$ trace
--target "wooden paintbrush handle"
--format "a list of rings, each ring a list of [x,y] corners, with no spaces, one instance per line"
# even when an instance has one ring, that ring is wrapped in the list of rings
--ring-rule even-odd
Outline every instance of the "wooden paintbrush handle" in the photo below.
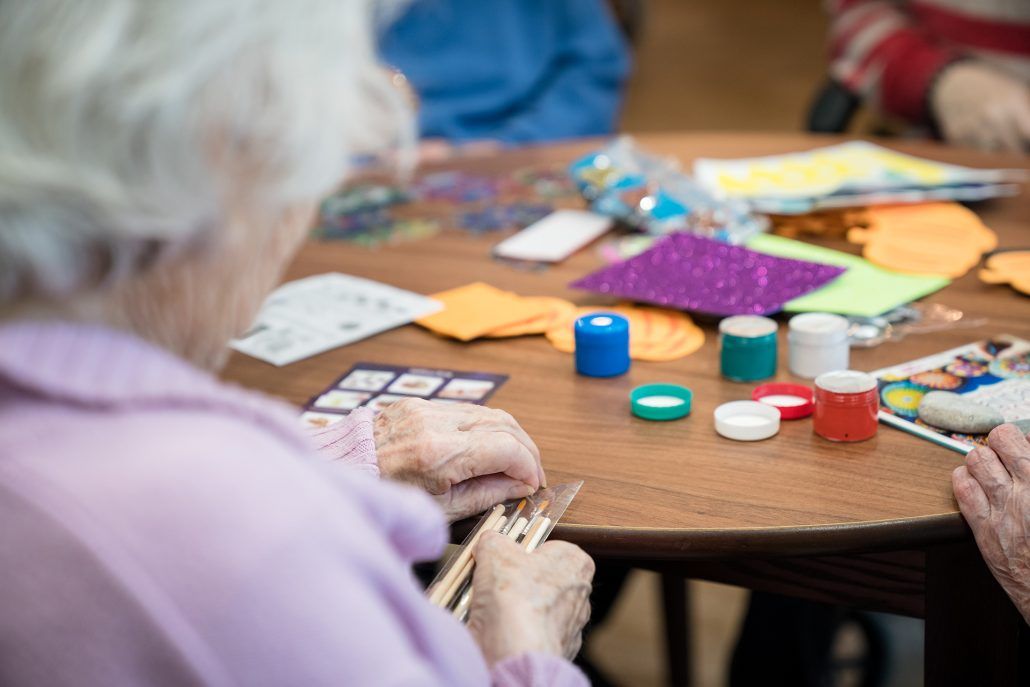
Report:
[[[472,560],[472,552],[482,533],[489,530],[496,532],[498,523],[503,523],[503,516],[504,508],[503,504],[498,504],[493,509],[481,528],[475,533],[468,543],[461,551],[445,575],[430,591],[429,600],[436,605],[444,606],[448,605],[441,602],[445,594],[459,577],[462,570]]]
[[[473,592],[470,584],[460,598],[453,611],[453,615],[461,621],[464,622],[470,605]],[[524,532],[529,522],[525,517],[519,517],[507,527],[506,536],[510,539],[517,541]],[[512,516],[513,519],[521,509],[520,508]]]
[[[460,588],[470,579],[475,563],[474,557],[472,552],[476,541],[471,541],[467,548],[469,555],[460,570],[451,583],[446,589],[440,599],[439,605],[445,608],[449,606]],[[484,527],[481,531],[500,531],[505,523],[505,519],[502,514],[492,522],[488,522],[488,526]],[[476,539],[478,542],[478,532]]]
[[[527,552],[533,552],[542,540],[544,536],[551,524],[551,518],[543,517],[538,520],[527,534],[523,542],[524,547]]]

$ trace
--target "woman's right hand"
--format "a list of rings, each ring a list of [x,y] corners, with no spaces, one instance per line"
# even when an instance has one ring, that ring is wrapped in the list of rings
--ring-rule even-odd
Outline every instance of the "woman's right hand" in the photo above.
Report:
[[[490,666],[506,658],[529,652],[553,654],[571,659],[578,653],[582,640],[582,630],[590,615],[589,599],[594,569],[593,560],[579,547],[563,541],[545,542],[533,553],[526,553],[520,545],[497,532],[485,532],[473,550],[476,564],[472,587],[473,591],[468,627]]]
[[[383,476],[418,486],[434,496],[451,522],[478,513],[497,503],[527,496],[546,484],[538,447],[511,415],[503,411],[466,403],[444,405],[416,398],[408,398],[389,405],[376,417],[373,427],[378,465]]]

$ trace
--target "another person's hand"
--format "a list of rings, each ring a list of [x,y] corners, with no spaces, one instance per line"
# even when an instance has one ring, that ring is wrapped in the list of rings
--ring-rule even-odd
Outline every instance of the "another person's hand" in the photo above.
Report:
[[[417,150],[418,162],[422,164],[428,164],[444,162],[456,158],[473,158],[482,157],[494,154],[503,149],[503,144],[498,141],[487,139],[452,143],[442,138],[424,138],[419,141]]]
[[[1030,624],[1030,442],[1014,425],[1008,424],[994,429],[989,436],[989,447],[977,447],[966,456],[965,464],[954,471],[952,477],[954,491],[961,511],[973,532],[977,544],[990,570],[1026,620]]]
[[[589,599],[595,566],[592,559],[576,545],[559,541],[546,542],[532,553],[526,553],[519,544],[498,533],[487,532],[479,539],[474,552],[476,564],[472,585],[473,593],[468,626],[489,665],[510,657],[529,652],[544,653],[573,658],[579,651],[582,641],[582,630],[590,615]]]
[[[374,420],[374,431],[377,459],[381,474],[385,477],[419,486],[436,498],[449,518],[455,520],[480,512],[500,502],[529,495],[545,484],[539,449],[511,415],[503,411],[467,403],[441,404],[413,398],[396,402],[386,407]]]
[[[945,68],[939,76],[930,96],[930,105],[942,135],[948,142],[990,150],[1024,151],[1030,141],[1030,86],[1018,79],[981,62],[970,60],[957,62]]]
[[[417,148],[417,157],[419,165],[437,163],[446,161],[450,159],[454,156],[455,150],[454,145],[442,138],[424,138],[419,141]]]

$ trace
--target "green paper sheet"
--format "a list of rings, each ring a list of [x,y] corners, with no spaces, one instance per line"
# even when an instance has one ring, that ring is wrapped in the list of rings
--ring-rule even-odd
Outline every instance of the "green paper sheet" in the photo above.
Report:
[[[746,245],[753,250],[771,255],[847,267],[845,273],[825,286],[788,302],[783,309],[787,312],[830,312],[845,315],[872,317],[941,289],[950,283],[948,278],[905,274],[880,268],[861,257],[774,235],[763,234],[750,239]]]

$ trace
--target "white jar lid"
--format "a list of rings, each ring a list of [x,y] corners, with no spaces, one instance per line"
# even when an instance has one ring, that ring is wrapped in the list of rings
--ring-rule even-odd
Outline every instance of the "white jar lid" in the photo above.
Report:
[[[719,332],[745,338],[754,338],[766,336],[776,332],[778,327],[777,323],[773,319],[755,315],[736,315],[721,320],[719,324]]]
[[[789,323],[789,339],[793,342],[805,344],[834,344],[846,341],[849,324],[847,319],[838,315],[827,313],[806,313],[792,317]]]
[[[846,394],[865,393],[877,387],[877,379],[868,373],[851,370],[829,371],[815,378],[816,387],[833,393]]]
[[[727,438],[739,441],[756,441],[768,438],[778,433],[780,424],[781,412],[775,407],[764,403],[752,401],[736,401],[719,405],[714,412],[715,429],[717,433]]]

